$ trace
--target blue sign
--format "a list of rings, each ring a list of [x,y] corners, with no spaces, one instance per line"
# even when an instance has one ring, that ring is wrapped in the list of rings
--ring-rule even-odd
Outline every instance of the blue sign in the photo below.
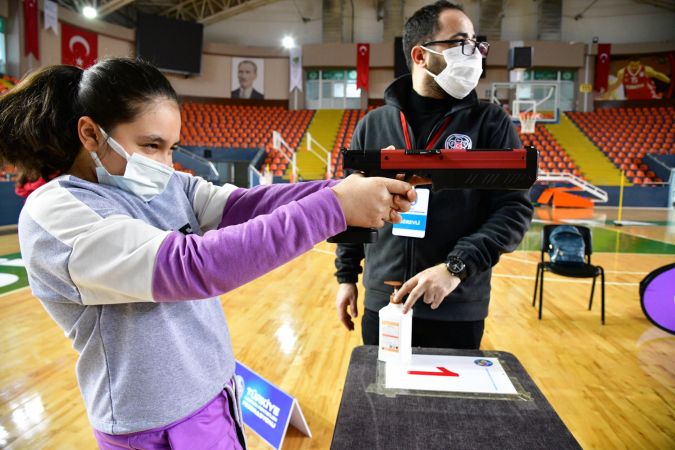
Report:
[[[419,238],[423,238],[425,234],[428,210],[429,198],[429,189],[416,189],[417,195],[417,200],[411,204],[411,209],[406,213],[400,213],[402,221],[393,225],[392,234],[399,236],[403,236]]]
[[[402,220],[399,224],[395,224],[396,228],[400,229],[417,230],[423,232],[426,227],[426,216],[418,214],[413,213],[409,214],[407,213],[401,213]]]
[[[241,391],[240,406],[245,424],[275,449],[280,449],[296,400],[239,362],[236,362],[235,374]]]

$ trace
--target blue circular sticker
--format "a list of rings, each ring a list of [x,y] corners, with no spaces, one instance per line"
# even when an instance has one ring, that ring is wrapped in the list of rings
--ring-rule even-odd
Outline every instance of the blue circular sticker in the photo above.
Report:
[[[477,365],[485,367],[492,366],[493,364],[494,363],[490,361],[485,359],[478,359],[473,362]]]

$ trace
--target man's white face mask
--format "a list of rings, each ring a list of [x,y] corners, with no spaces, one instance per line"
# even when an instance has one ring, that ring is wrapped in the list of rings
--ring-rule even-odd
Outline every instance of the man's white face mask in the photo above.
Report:
[[[441,52],[422,46],[422,48],[432,53],[442,55],[446,63],[446,67],[438,74],[434,74],[425,68],[425,70],[447,94],[456,99],[463,99],[477,86],[482,70],[482,55],[477,49],[473,55],[467,56],[462,53],[462,45],[457,46],[449,48]]]
[[[114,186],[136,195],[147,202],[164,191],[173,173],[174,169],[137,153],[129,155],[122,146],[99,127],[107,143],[114,151],[127,160],[126,168],[123,175],[112,175],[106,169],[95,152],[90,153],[95,162],[97,178],[99,183]]]

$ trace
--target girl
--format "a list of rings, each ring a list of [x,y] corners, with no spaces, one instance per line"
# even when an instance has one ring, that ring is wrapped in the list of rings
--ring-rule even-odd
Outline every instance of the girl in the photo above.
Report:
[[[38,71],[0,99],[0,158],[12,163],[30,180],[54,178],[29,195],[18,224],[20,244],[33,293],[69,338],[79,354],[76,372],[88,414],[101,448],[243,448],[245,444],[232,383],[235,361],[224,316],[217,296],[238,287],[288,261],[350,225],[380,227],[385,220],[400,221],[397,210],[407,210],[415,196],[408,182],[352,176],[340,183],[326,182],[264,186],[249,190],[227,185],[220,187],[172,169],[172,150],[178,142],[181,124],[177,95],[166,78],[151,65],[135,60],[118,58],[103,61],[86,70],[67,66],[50,66]]]

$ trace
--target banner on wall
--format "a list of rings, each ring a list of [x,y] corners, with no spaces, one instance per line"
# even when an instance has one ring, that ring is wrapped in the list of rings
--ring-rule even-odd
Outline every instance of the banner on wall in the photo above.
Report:
[[[37,0],[23,0],[24,37],[24,55],[27,56],[31,54],[38,60],[40,59],[39,50],[38,19],[38,15]]]
[[[356,85],[357,89],[361,89],[368,90],[369,78],[369,44],[365,43],[358,43],[357,46],[357,80]]]
[[[290,81],[289,92],[296,88],[300,91],[302,91],[302,52],[301,47],[295,47],[290,50]]]
[[[44,0],[43,6],[44,10],[44,30],[52,29],[57,36],[58,34],[58,8],[57,3],[49,0]]]
[[[73,65],[85,69],[96,63],[97,55],[98,34],[88,31],[63,23],[61,29],[61,47],[62,57],[61,55],[62,64]]]
[[[236,99],[264,99],[264,59],[260,58],[242,58],[234,57],[232,60],[232,73],[231,98]]]
[[[598,44],[597,51],[595,73],[595,78],[594,87],[596,91],[602,93],[606,91],[608,86],[608,79],[610,70],[611,52],[611,44],[606,44]]]
[[[605,92],[598,95],[597,100],[653,100],[673,98],[673,92],[675,84],[673,77],[675,73],[675,53],[668,53],[631,55],[612,56],[610,63],[607,88]]]

